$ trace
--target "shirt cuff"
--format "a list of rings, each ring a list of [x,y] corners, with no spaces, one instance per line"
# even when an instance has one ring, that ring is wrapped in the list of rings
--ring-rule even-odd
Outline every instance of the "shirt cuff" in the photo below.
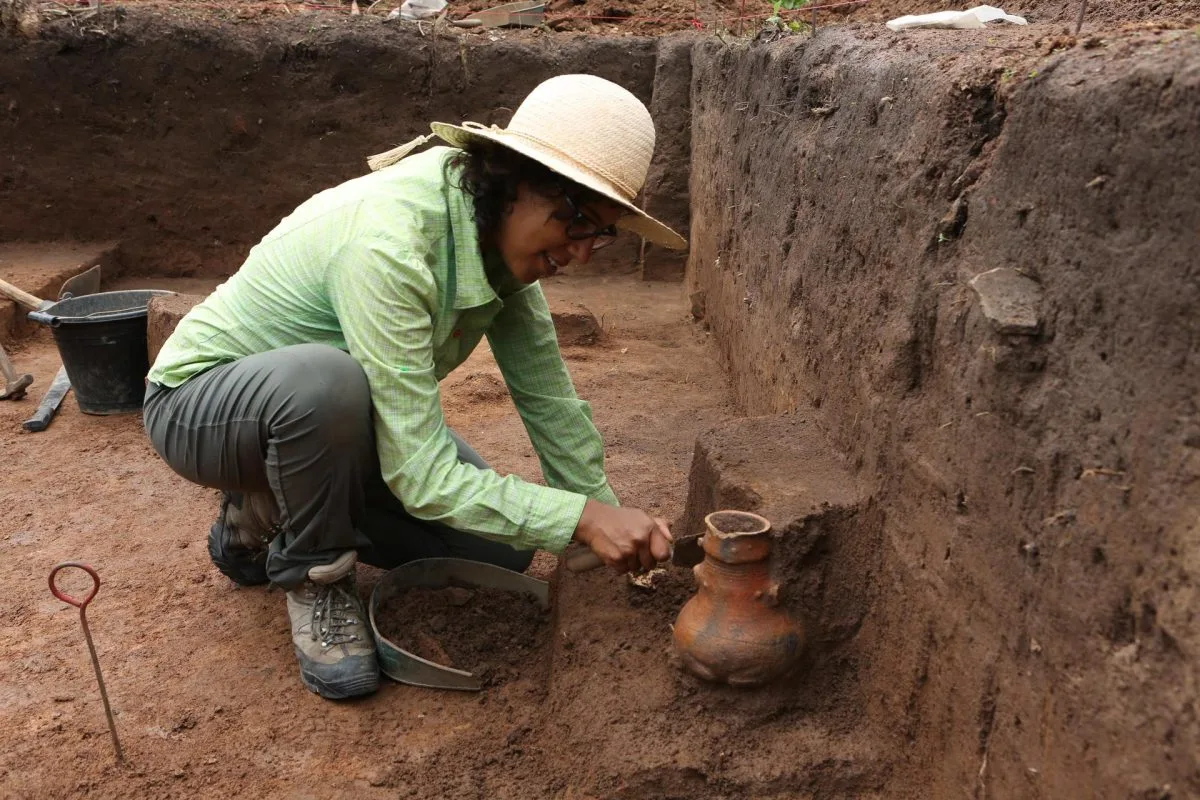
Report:
[[[611,487],[606,481],[601,488],[592,494],[592,498],[607,505],[620,507],[620,502]]]
[[[561,554],[572,540],[588,498],[584,495],[543,487],[539,487],[555,493],[557,501],[553,513],[543,520],[530,520],[545,533],[537,543],[538,547],[556,555]]]

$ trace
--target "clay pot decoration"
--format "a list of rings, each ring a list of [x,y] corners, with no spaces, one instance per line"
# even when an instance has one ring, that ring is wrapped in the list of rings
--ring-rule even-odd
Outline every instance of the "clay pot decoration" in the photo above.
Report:
[[[743,687],[758,686],[787,674],[797,664],[805,639],[802,624],[777,607],[778,584],[771,578],[770,561],[772,544],[771,523],[759,515],[738,511],[717,511],[705,517],[706,532],[701,540],[706,559],[693,569],[699,590],[682,608],[673,627],[674,646],[685,669],[703,679]]]

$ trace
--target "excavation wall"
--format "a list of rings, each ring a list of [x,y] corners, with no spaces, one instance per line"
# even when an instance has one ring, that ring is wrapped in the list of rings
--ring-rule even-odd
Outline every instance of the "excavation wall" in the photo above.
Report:
[[[303,14],[263,24],[216,23],[149,9],[110,9],[81,22],[44,25],[39,39],[0,38],[0,240],[120,240],[122,258],[131,271],[160,275],[230,274],[250,248],[294,207],[314,193],[367,171],[365,158],[427,132],[430,120],[504,125],[526,93],[548,76],[585,71],[617,81],[650,105],[654,86],[657,40],[512,36],[455,36],[367,19]],[[671,131],[663,131],[663,152],[671,152]],[[632,243],[623,248],[631,263],[637,256]],[[663,209],[667,217],[680,221],[679,210]]]
[[[794,415],[820,424],[834,449],[848,455],[880,518],[881,532],[864,520],[862,536],[883,543],[857,579],[879,589],[876,600],[851,643],[871,716],[896,748],[893,791],[928,797],[1182,797],[1200,793],[1197,661],[1200,564],[1200,417],[1196,403],[1200,358],[1200,275],[1196,260],[1200,210],[1200,39],[1185,30],[1065,50],[1000,31],[896,34],[826,29],[813,38],[735,47],[709,41],[692,51],[692,245],[687,276],[695,312],[713,330],[745,412]]]

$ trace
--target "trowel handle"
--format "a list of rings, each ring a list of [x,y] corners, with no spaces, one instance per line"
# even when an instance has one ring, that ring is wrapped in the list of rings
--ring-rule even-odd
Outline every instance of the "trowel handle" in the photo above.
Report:
[[[584,548],[572,553],[565,558],[565,563],[568,570],[572,572],[577,573],[588,571],[604,565],[603,561],[594,551]]]
[[[568,570],[574,573],[579,573],[589,571],[604,565],[604,561],[592,550],[585,548],[581,548],[564,558]],[[673,563],[681,563],[676,557],[674,542],[671,547],[671,554],[667,560]],[[701,559],[691,562],[681,562],[690,567],[703,558],[701,550]],[[694,548],[694,542],[697,537],[692,537],[691,542]],[[686,538],[685,543],[690,542]]]
[[[0,293],[18,303],[27,307],[32,310],[37,310],[42,307],[43,303],[40,299],[29,293],[1,279],[0,280]]]

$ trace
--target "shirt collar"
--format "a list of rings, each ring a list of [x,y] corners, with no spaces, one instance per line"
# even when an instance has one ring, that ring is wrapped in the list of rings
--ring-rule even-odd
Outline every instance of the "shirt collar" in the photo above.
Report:
[[[455,289],[454,308],[460,310],[486,305],[499,299],[497,288],[504,294],[504,286],[493,287],[488,278],[488,272],[480,245],[477,226],[474,217],[474,200],[457,185],[461,169],[456,167],[444,168],[445,162],[459,152],[450,148],[439,148],[447,151],[445,160],[438,160],[438,169],[445,169],[444,187],[454,248],[456,282]],[[501,272],[507,275],[507,270],[501,265]]]

